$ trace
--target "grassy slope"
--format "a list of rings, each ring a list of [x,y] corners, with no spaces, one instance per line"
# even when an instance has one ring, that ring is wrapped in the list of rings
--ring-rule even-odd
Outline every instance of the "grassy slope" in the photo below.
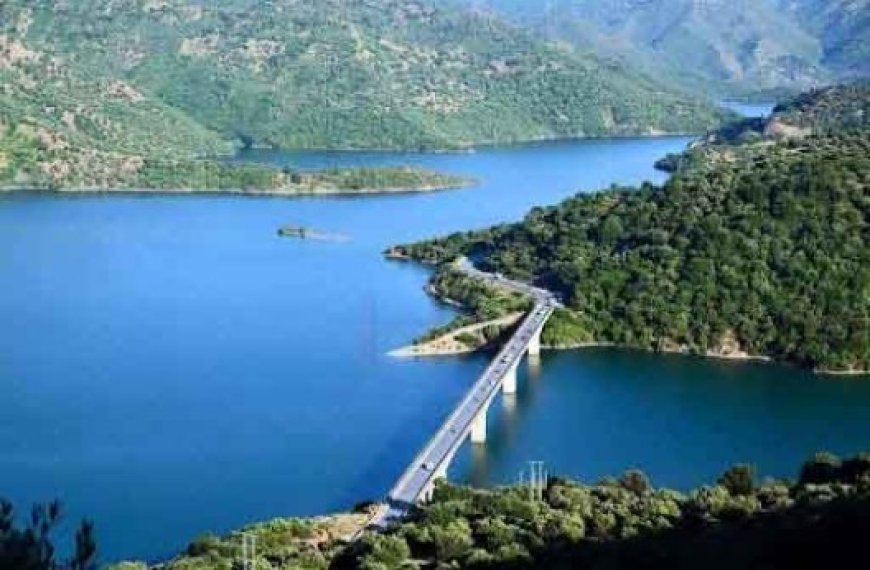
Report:
[[[186,189],[249,189],[290,194],[299,193],[390,189],[445,188],[467,185],[467,180],[417,169],[363,169],[301,174],[288,173],[257,165],[228,165],[206,160],[192,160],[199,155],[212,155],[230,152],[234,146],[221,135],[202,126],[188,114],[137,87],[112,70],[108,61],[88,53],[74,52],[54,35],[55,20],[66,16],[15,9],[12,5],[0,7],[0,110],[0,188],[96,189],[125,188]],[[49,18],[52,26],[40,21]]]
[[[120,2],[56,3],[43,0],[29,3],[33,21],[27,35],[29,42],[51,44],[83,68],[107,70],[227,136],[283,147],[447,147],[538,138],[703,130],[721,117],[717,111],[588,57],[579,57],[544,45],[498,21],[407,0],[374,3],[355,0],[276,2],[269,5],[241,0],[226,2],[217,8],[186,0],[159,3]]]
[[[59,181],[69,185],[100,184],[121,178],[137,164],[139,157],[190,157],[197,153],[228,152],[232,146],[181,112],[123,82],[69,64],[62,55],[46,49],[40,43],[24,40],[33,23],[24,16],[13,18],[4,6],[0,9],[0,62],[0,185],[49,185]]]

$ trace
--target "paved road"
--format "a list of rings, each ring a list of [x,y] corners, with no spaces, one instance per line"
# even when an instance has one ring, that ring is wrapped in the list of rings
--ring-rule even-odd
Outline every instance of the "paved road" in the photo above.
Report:
[[[404,516],[408,509],[422,498],[434,480],[443,475],[456,452],[468,436],[475,418],[486,409],[498,393],[505,377],[522,358],[532,337],[541,330],[557,305],[557,300],[550,292],[475,269],[467,260],[462,260],[456,267],[472,276],[485,280],[496,286],[516,291],[531,296],[535,302],[534,306],[516,331],[428,443],[412,462],[389,493],[389,501],[376,522],[382,525]]]

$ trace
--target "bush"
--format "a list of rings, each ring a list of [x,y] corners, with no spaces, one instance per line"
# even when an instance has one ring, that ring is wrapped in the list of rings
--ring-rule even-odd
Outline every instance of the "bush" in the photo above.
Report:
[[[746,464],[740,464],[731,468],[720,477],[717,482],[728,490],[731,495],[740,496],[750,495],[754,492],[755,486],[755,470],[753,466]]]
[[[799,480],[801,484],[820,484],[832,482],[837,480],[842,464],[839,458],[835,455],[828,452],[821,452],[816,454],[802,466]]]
[[[205,534],[198,537],[187,546],[186,553],[188,556],[195,557],[204,556],[219,549],[221,544],[219,538],[212,534]]]
[[[363,553],[359,560],[360,568],[371,569],[389,569],[400,568],[410,556],[411,552],[405,540],[399,536],[388,535],[368,534],[362,540]]]
[[[639,470],[629,470],[620,478],[619,485],[637,495],[643,495],[647,493],[651,490],[652,486],[646,474]]]

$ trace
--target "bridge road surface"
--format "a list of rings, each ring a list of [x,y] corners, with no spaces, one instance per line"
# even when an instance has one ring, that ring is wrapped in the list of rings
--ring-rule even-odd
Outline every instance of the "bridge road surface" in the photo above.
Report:
[[[539,332],[558,304],[554,295],[547,291],[477,270],[466,260],[462,260],[457,264],[457,268],[470,275],[488,281],[493,285],[532,296],[535,305],[520,326],[483,373],[471,387],[464,398],[402,475],[389,494],[389,500],[374,518],[374,525],[382,526],[405,515],[409,509],[423,498],[435,480],[446,475],[446,471],[456,452],[468,436],[478,415],[485,412],[499,391],[505,377],[521,360],[533,336]]]

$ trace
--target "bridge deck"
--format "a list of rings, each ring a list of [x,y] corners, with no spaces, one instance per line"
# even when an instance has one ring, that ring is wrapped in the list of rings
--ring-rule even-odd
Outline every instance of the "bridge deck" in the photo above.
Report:
[[[520,326],[483,373],[471,387],[466,395],[420,453],[415,458],[389,493],[391,517],[400,516],[404,505],[413,505],[423,497],[430,484],[443,474],[458,449],[469,435],[473,423],[478,414],[487,408],[492,400],[498,393],[505,377],[522,358],[532,337],[538,333],[551,315],[557,303],[554,297],[549,292],[523,284],[509,281],[490,274],[481,272],[466,265],[462,269],[467,273],[533,297],[535,305]]]

